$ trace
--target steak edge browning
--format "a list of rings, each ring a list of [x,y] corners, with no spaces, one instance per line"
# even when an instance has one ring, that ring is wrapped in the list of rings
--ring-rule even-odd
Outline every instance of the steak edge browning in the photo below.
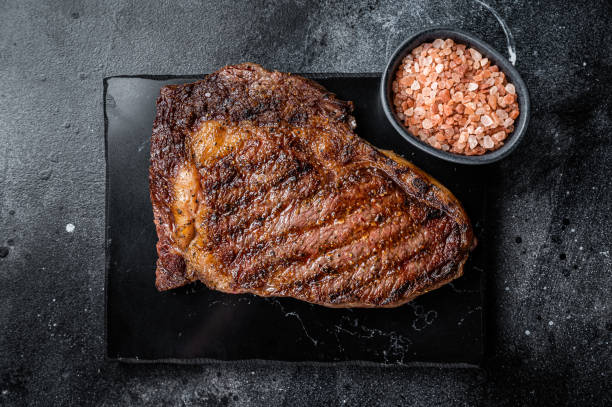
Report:
[[[199,280],[211,288],[229,293],[250,293],[262,296],[286,296],[330,307],[395,307],[459,277],[475,241],[469,219],[457,199],[439,183],[404,159],[389,151],[378,150],[356,135],[351,102],[341,101],[318,84],[299,76],[266,70],[254,63],[225,67],[195,83],[163,87],[158,101],[151,146],[150,191],[158,239],[156,285],[161,292]]]

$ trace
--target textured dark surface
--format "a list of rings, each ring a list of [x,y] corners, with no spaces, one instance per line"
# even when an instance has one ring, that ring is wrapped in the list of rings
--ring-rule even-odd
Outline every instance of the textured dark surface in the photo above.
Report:
[[[492,327],[489,359],[483,371],[404,368],[213,366],[125,366],[103,361],[104,213],[104,162],[102,108],[102,77],[120,74],[182,74],[208,72],[231,62],[250,60],[285,71],[380,71],[394,46],[415,29],[434,24],[457,26],[481,36],[503,52],[506,38],[494,16],[475,1],[364,2],[326,3],[293,2],[200,4],[193,0],[152,7],[146,2],[53,3],[6,1],[0,3],[0,187],[0,402],[7,405],[92,404],[270,404],[305,405],[345,404],[418,405],[610,404],[611,334],[610,196],[612,192],[610,133],[612,33],[609,27],[610,7],[607,2],[491,2],[510,28],[516,44],[517,66],[531,91],[533,114],[527,136],[511,157],[487,169],[499,177],[490,211],[494,216],[485,234],[495,241],[495,266],[486,271],[490,290],[488,319]]]

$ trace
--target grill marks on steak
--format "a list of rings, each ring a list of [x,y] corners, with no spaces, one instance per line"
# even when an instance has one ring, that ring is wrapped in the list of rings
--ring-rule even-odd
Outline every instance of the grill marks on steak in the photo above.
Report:
[[[313,223],[305,219],[301,222],[301,214],[296,214],[298,222],[283,222],[283,219],[276,219],[270,223],[274,229],[279,229],[278,225],[286,226],[288,230],[278,231],[272,231],[268,234],[269,238],[257,239],[259,242],[248,247],[237,268],[242,272],[236,278],[240,283],[243,277],[248,281],[258,278],[273,269],[288,266],[294,263],[302,264],[315,256],[322,256],[327,252],[346,247],[352,242],[361,240],[365,235],[378,227],[372,224],[378,213],[361,207],[344,218],[327,220],[319,223],[315,218]],[[253,255],[260,255],[261,257],[253,259]],[[264,280],[258,283],[263,284]]]
[[[242,154],[224,157],[221,167],[228,167],[226,159],[232,159],[232,179],[230,183],[219,182],[225,175],[214,166],[203,185],[208,204],[213,210],[211,218],[215,220],[210,228],[211,244],[208,248],[230,264],[226,271],[239,287],[254,288],[267,287],[266,292],[285,296],[291,288],[320,282],[323,275],[346,273],[350,280],[339,280],[343,290],[370,293],[365,285],[374,283],[379,274],[371,271],[399,268],[420,253],[427,252],[427,247],[437,242],[424,240],[421,234],[411,238],[415,231],[431,228],[427,221],[439,219],[436,208],[430,211],[405,194],[394,182],[378,170],[360,167],[343,169],[348,173],[318,189],[313,188],[297,189],[310,192],[287,200],[273,199],[261,207],[274,209],[246,219],[242,215],[248,216],[251,208],[260,208],[259,204],[276,187],[292,191],[298,182],[313,173],[313,165],[299,161],[289,152],[275,146],[276,151],[265,159],[245,159]],[[239,216],[232,217],[226,211],[229,202],[235,201],[235,190],[250,198],[233,207],[241,210]],[[209,184],[224,186],[210,192],[205,186]],[[313,268],[304,265],[311,260],[320,267]],[[337,290],[328,293],[340,300]],[[250,154],[251,148],[245,147],[244,151]],[[281,186],[289,180],[289,186]]]
[[[388,152],[380,152],[354,134],[350,103],[340,101],[313,82],[291,75],[267,71],[256,65],[245,64],[226,68],[194,84],[162,88],[152,141],[151,194],[159,239],[157,285],[160,290],[167,289],[198,279],[213,288],[232,293],[247,292],[268,296],[288,296],[328,306],[397,306],[460,275],[473,241],[469,220],[455,198],[439,184],[406,161]]]

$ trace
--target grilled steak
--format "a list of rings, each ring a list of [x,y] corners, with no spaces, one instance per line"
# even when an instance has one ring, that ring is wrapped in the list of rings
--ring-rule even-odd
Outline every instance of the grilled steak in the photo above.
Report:
[[[266,70],[254,63],[225,67],[196,83],[164,87],[158,100],[151,145],[150,189],[158,238],[157,289],[167,290],[198,280],[213,289],[229,293],[250,293],[262,296],[286,296],[330,307],[394,307],[460,276],[474,240],[469,220],[460,204],[452,194],[428,175],[392,152],[377,149],[356,135],[351,102],[341,101],[318,84],[299,76]]]

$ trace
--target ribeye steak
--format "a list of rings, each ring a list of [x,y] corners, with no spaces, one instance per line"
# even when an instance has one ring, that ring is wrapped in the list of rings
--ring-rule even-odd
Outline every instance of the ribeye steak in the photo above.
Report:
[[[286,296],[330,307],[394,307],[459,277],[475,240],[468,217],[456,198],[435,180],[393,152],[377,149],[356,135],[352,102],[343,102],[314,82],[296,75],[268,71],[255,64],[241,64],[225,67],[195,83],[163,87],[158,101],[151,146],[150,191],[158,237],[157,289],[168,290],[200,279],[210,288],[229,293],[250,293],[262,296]]]

